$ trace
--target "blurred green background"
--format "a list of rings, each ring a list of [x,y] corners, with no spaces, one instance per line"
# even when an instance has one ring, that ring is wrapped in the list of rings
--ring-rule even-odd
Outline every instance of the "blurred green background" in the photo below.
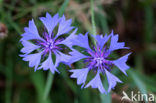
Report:
[[[133,52],[129,58],[127,64],[132,68],[128,71],[128,75],[127,77],[116,68],[114,68],[114,74],[120,78],[124,82],[121,84],[117,84],[116,88],[108,95],[100,94],[98,90],[89,88],[85,89],[81,89],[81,87],[76,85],[76,79],[70,79],[69,77],[70,73],[67,72],[68,67],[62,64],[59,68],[61,75],[55,73],[54,78],[50,73],[48,76],[48,71],[38,71],[34,72],[34,69],[28,67],[28,63],[23,61],[19,56],[22,46],[19,41],[21,37],[20,35],[24,32],[24,27],[28,25],[28,21],[33,18],[38,25],[39,28],[42,27],[38,17],[44,16],[47,11],[53,15],[58,12],[62,14],[64,13],[68,19],[72,17],[73,25],[79,28],[78,32],[84,33],[88,31],[92,32],[91,13],[91,5],[89,0],[0,0],[0,103],[131,103],[127,101],[121,101],[122,91],[124,91],[130,96],[131,91],[151,94],[155,95],[155,103],[156,101],[156,18],[156,0],[95,0],[94,5],[95,21],[97,34],[101,34],[110,33],[113,29],[114,32],[119,34],[120,41],[123,41],[132,49],[128,50],[121,50],[113,55],[117,57],[121,56],[129,52]],[[51,90],[50,87],[49,95],[45,95],[45,91],[47,76],[50,78],[48,82],[50,85],[52,82]],[[81,68],[81,62],[74,64],[75,68]],[[143,102],[133,102],[136,103],[145,103]],[[145,102],[148,103],[154,103],[154,102]]]

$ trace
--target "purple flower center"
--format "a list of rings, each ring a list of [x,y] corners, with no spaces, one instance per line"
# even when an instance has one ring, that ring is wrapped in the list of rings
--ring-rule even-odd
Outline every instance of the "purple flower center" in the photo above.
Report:
[[[49,42],[48,40],[45,45],[46,48],[53,49],[54,44],[51,38]]]
[[[104,73],[104,69],[108,69],[106,70],[111,71],[111,68],[113,65],[112,61],[108,60],[107,61],[109,53],[107,49],[105,48],[102,50],[97,47],[97,48],[92,51],[88,51],[88,53],[91,55],[87,58],[86,58],[84,62],[87,62],[88,63],[87,67],[92,70],[97,71],[99,68],[100,70],[100,71]]]
[[[44,54],[48,53],[49,52],[54,52],[54,54],[56,50],[61,50],[60,46],[59,48],[59,43],[63,40],[61,39],[57,39],[56,41],[56,37],[55,39],[53,32],[50,36],[47,32],[44,32],[43,37],[45,41],[41,41],[37,40],[36,43],[37,45],[41,46],[42,49],[44,49]]]
[[[105,61],[103,57],[96,57],[95,56],[94,61],[96,61],[96,66],[100,65]]]

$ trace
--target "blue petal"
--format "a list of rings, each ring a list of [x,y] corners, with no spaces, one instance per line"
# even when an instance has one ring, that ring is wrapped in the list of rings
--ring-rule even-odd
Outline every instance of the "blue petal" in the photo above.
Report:
[[[98,88],[98,89],[102,94],[105,93],[106,93],[106,92],[102,84],[99,73],[99,71],[94,78],[84,87],[87,88],[90,86],[93,88]]]
[[[77,31],[77,27],[66,39],[59,43],[59,44],[63,44],[69,47],[70,48],[72,48],[73,44],[72,44],[76,38],[78,36],[76,35],[75,35]]]
[[[56,38],[61,35],[64,34],[65,34],[72,30],[74,27],[71,26],[72,20],[73,19],[65,20],[65,16],[63,15],[60,22],[58,29],[58,34],[57,32]]]
[[[130,53],[112,62],[126,75],[127,75],[126,72],[127,69],[129,69],[129,67],[126,63],[128,59],[128,56],[132,53]]]
[[[73,78],[77,78],[77,84],[79,85],[83,84],[83,87],[87,78],[87,73],[88,75],[89,69],[88,68],[84,68],[83,69],[79,69],[69,70],[69,71],[74,73],[69,77]]]
[[[29,67],[34,67],[35,65],[35,71],[36,71],[40,63],[41,58],[43,51],[42,52],[34,54],[26,55],[25,56],[23,59],[25,61],[29,61]]]
[[[47,17],[40,17],[40,19],[43,23],[45,27],[46,27],[49,34],[50,35],[51,35],[54,28],[56,27],[60,20],[59,18],[59,14],[58,13],[56,14],[52,17],[51,16],[47,11],[46,16]]]
[[[105,69],[106,74],[109,85],[108,91],[109,93],[111,89],[114,89],[115,85],[116,87],[117,82],[122,83],[122,81],[121,81],[115,76],[109,72]]]
[[[112,35],[108,35],[107,37],[107,33],[104,37],[101,35],[95,35],[97,36],[92,35],[96,40],[98,44],[100,47],[100,49],[102,49],[104,45],[109,39],[111,36]]]
[[[24,28],[25,32],[26,33],[22,34],[23,39],[22,37],[22,39],[27,40],[38,39],[44,41],[44,39],[40,37],[40,34],[39,36],[38,31],[35,24],[33,19],[29,21],[29,27],[26,27]]]
[[[89,50],[91,50],[89,46],[88,37],[88,33],[84,34],[86,35],[81,34],[77,35],[77,36],[73,42],[73,45],[75,45],[85,48]]]
[[[24,47],[20,50],[22,51],[20,52],[28,54],[37,49],[41,47],[39,46],[38,46],[29,42],[30,41],[22,40],[21,41]]]
[[[125,43],[123,42],[118,42],[118,34],[114,35],[113,32],[113,30],[111,34],[109,34],[113,37],[111,37],[111,41],[109,50],[110,52],[115,50],[122,49],[130,49],[127,47],[125,47]]]
[[[50,70],[54,75],[55,71],[58,72],[59,72],[56,68],[54,64],[53,63],[52,56],[51,58],[51,53],[50,51],[48,58],[42,63],[41,67],[37,68],[39,69],[43,68],[43,70],[47,70],[50,69]]]
[[[70,64],[71,64],[75,62],[88,57],[89,56],[84,55],[78,51],[74,49],[70,49],[73,51],[68,53],[71,55],[70,60],[69,58]]]
[[[56,57],[56,62],[55,63],[56,67],[60,64],[58,63],[63,63],[69,66],[70,66],[71,62],[70,64],[70,60],[71,56],[69,55],[67,55],[61,52],[58,51],[55,53]]]

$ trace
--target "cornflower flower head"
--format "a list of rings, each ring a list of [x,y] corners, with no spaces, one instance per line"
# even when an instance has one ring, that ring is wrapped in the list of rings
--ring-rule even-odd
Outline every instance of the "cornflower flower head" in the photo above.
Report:
[[[35,67],[35,71],[43,68],[43,70],[48,70],[49,68],[52,73],[56,72],[54,71],[59,72],[56,67],[62,62],[70,66],[70,65],[72,62],[71,60],[72,54],[76,54],[72,51],[68,52],[68,54],[63,53],[64,51],[68,51],[65,49],[72,49],[71,46],[70,39],[74,38],[74,37],[77,30],[76,28],[67,38],[65,34],[69,34],[72,29],[75,27],[71,26],[72,21],[71,19],[67,20],[66,20],[64,15],[61,17],[60,18],[58,14],[56,14],[52,17],[49,13],[46,13],[46,17],[40,17],[41,22],[44,24],[45,29],[42,33],[42,35],[40,35],[36,26],[33,19],[29,21],[29,26],[24,28],[24,32],[25,31],[22,35],[21,42],[24,47],[21,50],[22,53],[25,53],[19,56],[23,57],[24,62],[25,61],[28,61],[29,63],[29,67]],[[56,33],[54,33],[54,29],[56,29]],[[54,57],[53,55],[54,53]]]
[[[86,35],[79,34],[73,42],[73,46],[74,45],[81,47],[85,49],[84,51],[88,53],[86,55],[79,52],[76,57],[80,57],[76,60],[84,59],[84,62],[86,65],[87,66],[81,69],[74,69],[69,71],[73,73],[71,76],[71,78],[77,78],[77,83],[78,85],[82,85],[82,88],[87,88],[90,86],[93,88],[98,88],[98,89],[101,93],[105,93],[109,92],[116,86],[117,82],[122,83],[122,81],[117,77],[111,73],[112,67],[114,66],[118,67],[126,76],[126,70],[130,68],[129,67],[126,63],[127,60],[130,53],[129,53],[124,56],[123,56],[116,60],[112,60],[110,59],[110,55],[114,50],[123,49],[128,49],[128,47],[125,47],[125,43],[123,42],[118,42],[118,34],[114,35],[113,30],[112,33],[109,35],[106,34],[104,37],[101,35],[92,36],[95,40],[96,42],[94,47],[93,45],[92,49],[89,45],[88,37],[88,33],[84,34]],[[109,86],[107,91],[105,90],[99,74],[106,75]],[[95,77],[86,85],[85,86],[87,79],[87,75],[89,75],[89,72],[93,72],[94,75],[95,73]],[[110,40],[110,44],[109,47],[105,44]]]

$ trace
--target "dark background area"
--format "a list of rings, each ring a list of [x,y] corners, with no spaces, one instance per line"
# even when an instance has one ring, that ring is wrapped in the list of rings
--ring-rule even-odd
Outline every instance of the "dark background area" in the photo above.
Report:
[[[121,56],[129,52],[133,52],[132,53],[127,63],[131,67],[128,71],[128,76],[123,75],[119,70],[114,73],[124,82],[121,84],[117,84],[116,88],[108,95],[100,94],[98,90],[89,88],[85,89],[81,89],[81,87],[76,85],[76,79],[69,79],[70,72],[69,74],[65,69],[59,69],[61,73],[60,75],[56,73],[54,76],[52,87],[49,95],[47,99],[43,101],[43,97],[48,71],[36,71],[35,73],[33,68],[29,68],[28,63],[23,61],[21,57],[19,57],[20,51],[22,47],[21,43],[19,41],[21,37],[20,35],[24,32],[24,27],[28,25],[28,21],[34,18],[36,24],[38,28],[42,28],[41,22],[40,22],[38,17],[45,16],[46,11],[53,15],[59,11],[62,4],[67,4],[67,6],[61,9],[64,13],[67,18],[72,18],[73,22],[73,25],[79,27],[78,33],[84,33],[88,31],[91,32],[92,30],[91,21],[90,4],[90,0],[0,0],[0,103],[68,103],[121,103],[122,91],[124,91],[130,95],[131,91],[145,93],[154,94],[156,99],[156,18],[156,0],[95,0],[94,3],[95,20],[97,32],[99,34],[111,33],[112,30],[119,35],[119,41],[122,41],[126,43],[126,45],[132,49],[126,50],[120,50],[113,54],[117,57]],[[61,64],[60,68],[65,68],[70,69],[66,66]],[[131,102],[125,101],[123,103],[129,103]],[[145,103],[143,102],[135,102],[138,103]]]

